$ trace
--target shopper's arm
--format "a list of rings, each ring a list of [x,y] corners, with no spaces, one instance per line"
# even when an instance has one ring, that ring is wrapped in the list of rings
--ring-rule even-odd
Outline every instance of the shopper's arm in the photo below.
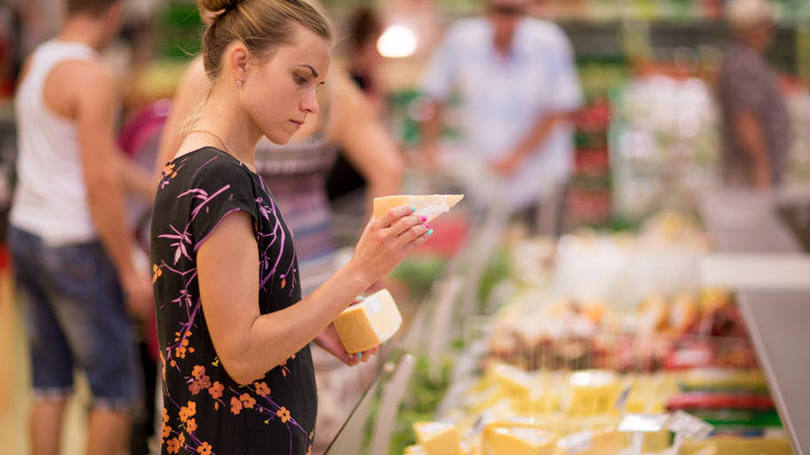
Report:
[[[402,157],[393,141],[372,112],[368,102],[361,91],[346,77],[338,76],[333,81],[333,101],[327,135],[333,142],[341,146],[348,159],[360,172],[368,182],[367,201],[366,205],[367,213],[371,213],[372,202],[374,197],[396,194],[401,188],[405,164]]]
[[[421,132],[422,136],[421,143],[420,157],[429,170],[435,169],[438,165],[439,159],[439,146],[440,134],[443,124],[443,112],[445,107],[443,102],[435,99],[432,99],[427,102],[427,117],[421,124]]]
[[[353,259],[313,293],[286,309],[266,314],[259,314],[259,255],[250,217],[240,211],[226,216],[202,245],[197,254],[197,267],[202,306],[217,355],[232,378],[240,384],[247,384],[284,362],[310,342],[329,325],[342,310],[375,281],[389,272],[413,248],[426,240],[427,232],[420,218],[412,215],[409,207],[397,207],[379,219],[369,223],[356,247]]]
[[[156,186],[152,177],[152,173],[144,169],[125,154],[122,153],[117,155],[116,166],[117,164],[118,173],[121,177],[125,188],[129,193],[133,194],[143,201],[150,204],[153,202]]]
[[[117,147],[114,137],[113,119],[116,96],[113,77],[101,64],[88,63],[77,89],[77,123],[81,157],[90,213],[101,240],[116,269],[132,310],[140,314],[150,311],[153,306],[151,284],[146,270],[138,270],[133,260],[134,236],[126,226],[123,190],[116,167],[117,154],[122,153]]]
[[[765,138],[761,123],[754,113],[750,110],[742,110],[737,113],[735,117],[735,129],[744,151],[750,157],[752,164],[752,180],[757,188],[766,189],[771,186],[771,161],[768,155],[766,145]]]
[[[540,116],[530,130],[518,141],[510,152],[504,157],[493,164],[493,169],[498,173],[502,175],[510,175],[531,155],[544,143],[546,142],[556,127],[567,120],[570,114],[567,112],[554,112]]]
[[[172,159],[179,149],[183,139],[183,131],[194,122],[195,117],[210,89],[211,83],[205,72],[202,60],[199,56],[187,68],[182,78],[172,102],[171,110],[165,124],[161,138],[158,154],[155,164],[155,182],[159,179],[165,164]]]

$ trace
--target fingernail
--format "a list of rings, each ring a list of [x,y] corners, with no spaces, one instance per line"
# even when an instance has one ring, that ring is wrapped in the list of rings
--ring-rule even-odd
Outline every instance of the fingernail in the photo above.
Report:
[[[432,230],[431,228],[427,233],[428,236],[432,236],[434,232],[433,228]]]
[[[358,359],[362,359],[363,355],[362,351],[361,353],[358,353],[357,356]]]
[[[411,210],[414,212],[417,210],[415,206],[411,206]]]
[[[364,300],[364,297],[362,295],[358,295],[357,297],[356,295],[356,300],[360,301]]]
[[[425,228],[428,229],[430,229],[430,225],[429,224],[425,224]]]
[[[421,216],[421,220],[422,222],[426,222],[427,220],[427,218],[423,216],[422,218]]]

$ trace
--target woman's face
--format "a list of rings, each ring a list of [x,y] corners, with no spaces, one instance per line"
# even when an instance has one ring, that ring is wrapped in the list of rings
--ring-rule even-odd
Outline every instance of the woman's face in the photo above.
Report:
[[[296,133],[310,115],[318,113],[317,90],[323,84],[330,62],[330,43],[299,24],[292,44],[280,46],[265,60],[259,62],[248,71],[240,94],[241,102],[263,134],[273,143],[284,144]]]

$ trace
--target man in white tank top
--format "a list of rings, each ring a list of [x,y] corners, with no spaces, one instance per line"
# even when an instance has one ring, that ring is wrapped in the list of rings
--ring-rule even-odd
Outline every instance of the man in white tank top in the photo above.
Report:
[[[108,45],[119,29],[121,6],[118,0],[66,0],[68,16],[59,36],[37,48],[25,65],[15,101],[19,142],[18,173],[19,179],[10,216],[9,244],[14,262],[17,287],[25,299],[31,355],[34,398],[31,421],[32,454],[58,454],[65,400],[72,390],[74,366],[86,373],[93,396],[89,419],[87,454],[117,454],[127,443],[132,408],[139,400],[138,368],[127,311],[142,316],[154,310],[149,271],[134,263],[134,237],[125,224],[125,209],[119,151],[116,146],[114,128],[116,94],[112,76],[97,54]]]

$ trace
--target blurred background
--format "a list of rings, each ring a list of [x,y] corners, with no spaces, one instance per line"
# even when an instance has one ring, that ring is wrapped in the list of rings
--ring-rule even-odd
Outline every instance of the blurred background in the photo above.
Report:
[[[730,454],[809,454],[810,402],[800,386],[810,384],[807,354],[810,295],[810,79],[810,0],[745,1],[701,0],[321,0],[340,31],[332,64],[349,72],[406,161],[401,194],[466,193],[461,205],[435,222],[436,236],[393,273],[391,285],[406,321],[397,342],[381,354],[362,400],[337,425],[329,454],[506,454],[484,428],[521,416],[556,442],[588,430],[593,442],[611,437],[626,413],[661,414],[684,410],[713,425],[710,439],[676,446],[677,453]],[[202,23],[192,0],[125,0],[122,31],[103,57],[114,70],[120,90],[119,146],[147,171],[153,170],[162,127],[186,66],[199,52]],[[30,51],[59,32],[64,12],[61,0],[3,0],[0,6],[0,234],[5,238],[6,219],[15,183],[16,132],[13,103],[22,63]],[[0,253],[0,453],[27,453],[25,414],[29,405],[27,356],[6,248]],[[556,25],[536,48],[548,54],[527,64],[551,64],[511,85],[474,66],[488,56],[465,49],[462,22],[476,17],[494,21],[518,16]],[[560,134],[559,161],[544,162],[533,175],[526,160],[504,170],[503,156],[477,150],[474,122],[490,114],[535,115],[521,106],[534,103],[556,120],[533,146],[541,154],[546,140]],[[327,182],[337,243],[350,249],[364,223],[364,180],[349,159],[339,155]],[[735,117],[736,109],[753,112],[771,161],[763,180]],[[154,400],[146,400],[133,435],[132,454],[154,453],[161,437],[154,432]],[[83,453],[85,386],[71,405],[64,454]],[[148,326],[140,329],[145,383],[154,397],[155,360]],[[644,453],[670,453],[678,431],[663,428],[645,439]],[[433,420],[452,430],[447,452],[411,424]],[[133,230],[145,232],[149,207],[132,199],[129,215]],[[531,189],[530,203],[516,202],[511,187],[527,188],[532,178],[555,183]],[[513,70],[527,63],[508,45],[498,61]],[[606,439],[604,451],[558,453],[618,453],[631,443]],[[568,90],[571,100],[554,108],[554,93]],[[552,175],[544,167],[560,165]]]

